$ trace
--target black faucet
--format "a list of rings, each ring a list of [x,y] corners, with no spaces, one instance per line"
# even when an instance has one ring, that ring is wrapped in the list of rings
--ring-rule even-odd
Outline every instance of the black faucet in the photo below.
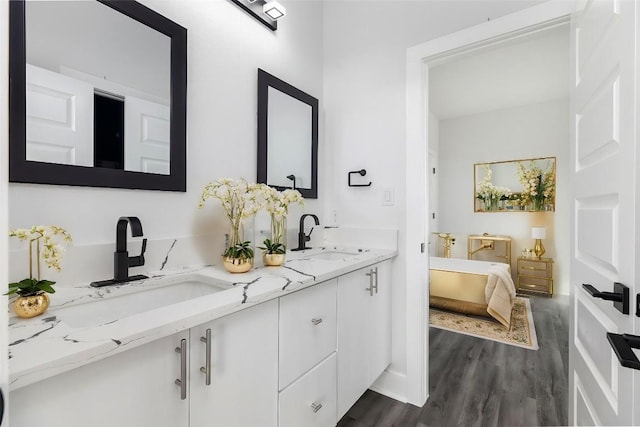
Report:
[[[132,237],[139,237],[143,235],[143,230],[139,218],[135,217],[120,217],[117,223],[116,230],[116,250],[114,253],[114,279],[105,280],[91,283],[91,287],[99,287],[148,278],[144,275],[139,275],[129,276],[129,268],[144,265],[145,261],[144,254],[146,250],[147,239],[143,238],[141,252],[139,256],[129,257],[127,249],[127,225],[130,225]]]
[[[291,250],[294,251],[298,251],[312,248],[306,246],[306,242],[310,241],[310,237],[313,230],[313,226],[308,235],[304,234],[304,222],[305,218],[311,216],[314,220],[316,225],[320,225],[319,220],[317,216],[313,214],[305,214],[300,217],[298,240],[298,247]]]

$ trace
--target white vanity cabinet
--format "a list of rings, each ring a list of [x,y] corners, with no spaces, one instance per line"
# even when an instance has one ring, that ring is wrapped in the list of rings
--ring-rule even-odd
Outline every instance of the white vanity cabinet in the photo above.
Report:
[[[73,427],[80,426],[103,427],[138,427],[143,426],[166,427],[188,427],[189,413],[189,401],[180,399],[180,389],[173,383],[180,375],[180,357],[175,351],[176,343],[188,338],[188,330],[86,365],[28,386],[10,392],[10,425],[16,427],[44,426],[51,427]]]
[[[11,392],[11,425],[18,427],[42,426],[53,427],[139,427],[146,426],[161,427],[256,426],[275,427],[277,423],[278,381],[278,300],[272,300],[173,335],[78,368]],[[210,349],[210,365],[206,363],[208,345]],[[210,384],[206,384],[208,366],[211,375]],[[199,339],[208,335],[210,339],[209,344]]]
[[[278,390],[278,300],[272,300],[193,328],[189,331],[190,341],[189,397],[191,410],[190,415],[190,427],[226,426],[224,427],[277,426]],[[207,361],[209,362],[210,381],[207,385]],[[208,346],[210,358],[206,359]],[[205,342],[208,335],[210,338],[209,343]]]
[[[391,357],[391,300],[390,261],[385,261],[241,310],[180,332],[96,361],[82,360],[83,366],[12,391],[10,395],[10,420],[13,427],[41,426],[54,427],[140,427],[144,426],[163,427],[332,427],[389,365]]]
[[[279,335],[279,427],[332,427],[337,423],[336,412],[336,351],[337,335],[336,312],[337,308],[336,299],[337,278],[280,298]]]
[[[345,275],[338,278],[337,320],[338,324],[337,376],[338,380],[338,411],[337,418],[340,419],[357,400],[373,383],[390,363],[391,359],[391,297],[390,262],[386,261]]]

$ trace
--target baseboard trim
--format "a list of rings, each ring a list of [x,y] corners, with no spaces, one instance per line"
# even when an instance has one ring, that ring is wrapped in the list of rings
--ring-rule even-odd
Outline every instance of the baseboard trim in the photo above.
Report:
[[[371,385],[370,389],[386,396],[404,403],[407,403],[406,390],[406,375],[395,371],[385,370],[375,382]]]

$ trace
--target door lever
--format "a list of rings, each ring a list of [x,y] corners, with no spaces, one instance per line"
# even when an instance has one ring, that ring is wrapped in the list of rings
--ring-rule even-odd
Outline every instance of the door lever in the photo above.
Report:
[[[619,361],[622,366],[638,370],[640,370],[640,362],[631,348],[640,348],[640,336],[628,334],[616,334],[607,332],[607,338],[611,345]]]
[[[614,307],[622,313],[628,315],[629,313],[629,288],[626,286],[618,282],[614,282],[614,292],[601,292],[593,286],[589,284],[582,284],[583,287],[591,296],[614,302]]]
[[[640,317],[640,294],[639,292],[636,296],[636,316],[639,317]]]

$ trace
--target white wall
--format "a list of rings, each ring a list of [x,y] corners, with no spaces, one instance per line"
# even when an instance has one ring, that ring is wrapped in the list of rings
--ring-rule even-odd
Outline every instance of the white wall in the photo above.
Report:
[[[0,108],[0,236],[6,236],[8,232],[8,213],[6,208],[8,199],[8,176],[7,163],[8,143],[7,139],[8,131],[8,108]],[[8,310],[0,310],[0,384],[5,400],[5,410],[8,397],[8,356],[7,348],[8,340]],[[0,43],[0,83],[0,100],[7,106],[8,90],[8,43]],[[0,285],[4,290],[4,284],[8,283],[8,271],[7,238],[0,239]],[[9,21],[8,12],[8,2],[0,2],[0,40],[7,40],[9,35],[8,26]],[[0,307],[7,307],[7,297],[0,294]],[[0,424],[6,424],[0,418]],[[8,419],[8,413],[3,418]]]
[[[197,207],[202,189],[207,182],[222,177],[244,177],[255,182],[257,155],[256,119],[257,103],[257,67],[262,68],[308,93],[319,98],[322,109],[322,3],[318,1],[282,1],[289,11],[276,32],[272,32],[229,1],[187,1],[143,0],[144,4],[187,28],[188,34],[187,151],[187,193],[21,184],[9,184],[9,219],[11,227],[26,227],[36,224],[55,224],[66,228],[73,236],[76,249],[91,246],[113,245],[115,238],[115,226],[118,216],[131,215],[140,217],[151,251],[154,241],[211,234],[211,245],[218,246],[227,230],[224,215],[214,199],[201,211]],[[308,200],[304,208],[292,207],[289,224],[297,228],[297,219],[303,211],[321,215],[327,187],[319,185],[319,200]],[[325,159],[323,133],[323,118],[321,114],[319,142],[319,180],[323,183]],[[101,271],[112,264],[112,258],[86,259]],[[70,255],[65,259],[63,269],[74,269],[74,261]],[[205,261],[214,262],[214,256],[209,256]],[[86,280],[103,278],[87,276]],[[1,140],[6,145],[6,133]]]
[[[326,1],[324,8],[324,105],[326,116],[326,145],[332,162],[329,166],[327,187],[333,190],[325,206],[325,212],[337,211],[338,223],[376,226],[395,227],[400,230],[399,247],[404,248],[408,231],[405,226],[406,211],[405,173],[406,133],[406,62],[407,48],[482,22],[540,3],[540,1],[396,1],[373,1]],[[409,389],[416,389],[415,382],[422,379],[412,378],[413,385],[406,381],[407,359],[415,357],[407,352],[407,329],[416,327],[405,318],[407,285],[404,267],[406,254],[401,253],[394,263],[393,326],[393,353],[389,376],[395,377],[378,390],[398,398],[421,404]],[[346,183],[348,171],[365,168],[373,185],[367,188],[349,188]],[[382,190],[391,187],[395,189],[395,206],[382,206]]]
[[[546,226],[547,238],[543,241],[546,251],[544,256],[554,258],[555,293],[569,295],[569,223],[570,207],[567,202],[569,193],[569,106],[567,98],[543,103],[500,110],[452,119],[440,121],[440,141],[439,145],[440,161],[440,192],[439,207],[441,231],[453,233],[456,238],[456,244],[452,249],[452,258],[467,258],[467,235],[485,233],[512,236],[512,271],[515,279],[515,258],[520,255],[523,248],[534,248],[530,230],[533,225]],[[533,158],[538,157],[556,157],[556,212],[474,212],[474,163]]]

